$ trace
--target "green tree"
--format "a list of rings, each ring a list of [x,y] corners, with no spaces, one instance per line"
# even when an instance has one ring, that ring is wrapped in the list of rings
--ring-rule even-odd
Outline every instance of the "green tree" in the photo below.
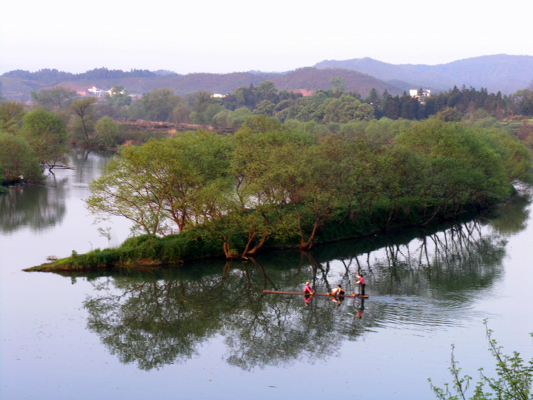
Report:
[[[0,130],[14,134],[18,132],[22,125],[22,119],[26,111],[24,105],[20,103],[12,101],[2,101],[0,104]]]
[[[94,107],[97,101],[97,99],[93,97],[87,97],[87,98],[76,100],[70,105],[70,111],[74,116],[74,122],[72,128],[75,137],[80,138],[87,144],[91,145],[91,137],[94,131],[95,122]]]
[[[238,168],[237,176],[243,181],[239,181],[240,199],[248,198],[250,217],[255,215],[254,229],[247,231],[249,241],[259,235],[260,246],[265,236],[282,234],[287,237],[299,235],[299,247],[304,250],[310,250],[317,236],[318,231],[332,214],[333,209],[339,200],[339,181],[337,160],[326,152],[320,143],[316,144],[316,138],[310,135],[284,128],[271,119],[262,116],[251,119],[235,136],[238,144],[235,152]],[[258,213],[262,214],[262,221]]]
[[[512,95],[512,101],[517,108],[518,113],[523,115],[527,115],[529,116],[533,115],[533,83],[529,88],[517,91],[516,93]]]
[[[228,128],[230,125],[229,120],[230,116],[232,113],[232,111],[225,109],[224,109],[215,115],[214,115],[211,122],[214,127],[221,128]]]
[[[91,194],[87,201],[87,207],[90,212],[97,215],[97,220],[104,220],[111,216],[121,216],[131,220],[134,224],[133,229],[152,234],[160,233],[164,217],[163,206],[164,197],[160,195],[169,189],[167,182],[166,165],[167,159],[161,156],[159,149],[160,142],[150,141],[143,147],[131,146],[125,148],[107,164],[105,171],[100,177],[92,181],[89,186]]]
[[[498,129],[490,128],[476,128],[476,137],[492,148],[500,157],[507,174],[507,180],[511,182],[517,181],[528,184],[533,180],[532,161],[531,153],[524,144],[516,137]]]
[[[358,100],[348,95],[344,95],[337,99],[335,98],[328,99],[324,104],[325,108],[324,122],[346,123],[352,121],[356,121],[363,120],[368,121],[374,118],[374,110],[371,105],[362,103]]]
[[[264,101],[266,100],[276,105],[279,101],[279,96],[275,87],[274,83],[270,81],[262,81],[257,87],[257,92],[258,102]]]
[[[68,149],[66,144],[67,134],[67,129],[63,120],[55,114],[42,109],[36,109],[27,113],[23,118],[22,135],[27,141],[41,164],[47,165],[50,170],[59,163],[66,163],[66,158],[65,156]]]
[[[104,174],[90,184],[91,195],[87,201],[88,209],[95,214],[101,214],[102,218],[113,215],[126,217],[135,223],[136,228],[151,234],[166,234],[184,230],[199,223],[204,223],[211,219],[210,213],[231,183],[228,173],[231,148],[229,139],[210,132],[187,132],[163,141],[150,140],[142,146],[130,146],[123,149],[107,166]]]
[[[364,102],[371,105],[374,109],[374,115],[376,119],[377,119],[381,118],[382,114],[381,105],[381,100],[377,91],[375,88],[372,88],[369,93],[367,97],[364,100]]]
[[[365,130],[365,137],[370,140],[384,142],[391,141],[400,133],[409,129],[413,122],[406,120],[393,120],[383,116],[380,120],[373,120],[369,122]]]
[[[398,119],[400,116],[400,106],[401,108],[400,100],[398,96],[394,96],[394,97],[389,94],[384,94],[382,101],[382,108],[383,116],[392,119]]]
[[[418,118],[419,106],[419,102],[417,99],[409,96],[405,91],[400,99],[400,118],[413,120]]]
[[[203,114],[203,119],[206,124],[212,125],[214,116],[221,112],[225,109],[222,105],[217,103],[214,103],[209,105]]]
[[[120,130],[118,124],[110,117],[105,116],[101,118],[96,124],[95,129],[95,143],[103,147],[108,148],[112,147],[116,145],[116,140]]]
[[[251,83],[249,86],[241,86],[234,90],[234,92],[226,96],[223,101],[226,108],[232,110],[236,110],[243,107],[247,107],[249,110],[253,110],[258,102],[259,101],[258,97],[257,90]]]
[[[422,190],[425,199],[435,199],[439,204],[435,209],[434,215],[441,211],[458,214],[466,204],[473,202],[484,206],[492,198],[504,198],[510,195],[510,186],[502,157],[486,140],[480,139],[476,132],[465,126],[453,123],[447,123],[438,119],[432,119],[416,123],[409,130],[398,135],[396,140],[429,160],[425,171],[426,177],[423,184],[426,188]]]
[[[26,180],[32,180],[40,178],[43,175],[39,165],[39,161],[32,149],[25,139],[6,132],[0,132],[0,178],[5,182],[11,182],[19,179],[19,175],[23,175]]]
[[[214,98],[212,98],[211,94],[205,91],[200,91],[194,95],[194,105],[193,110],[190,117],[192,123],[197,124],[210,124],[212,117],[222,110],[224,108],[219,104],[218,104]]]
[[[294,217],[286,207],[288,193],[283,182],[290,173],[279,162],[281,152],[290,142],[303,140],[302,136],[296,132],[284,129],[278,120],[264,116],[258,116],[250,119],[235,135],[235,149],[232,161],[232,170],[236,180],[236,196],[238,200],[235,206],[235,210],[232,214],[234,224],[246,239],[240,252],[243,256],[252,255],[263,246],[267,238],[271,236],[285,239],[297,235],[296,224]]]
[[[443,110],[438,112],[436,118],[443,120],[441,121],[450,122],[460,122],[462,119],[462,114],[455,108],[450,108],[448,107]]]
[[[56,86],[49,89],[41,89],[38,93],[35,89],[31,93],[32,102],[33,101],[39,106],[48,110],[66,110],[70,105],[76,96],[76,91],[60,86]]]
[[[336,77],[332,77],[329,82],[335,92],[342,93],[345,91],[345,86],[346,82],[345,78],[343,78],[338,76]]]
[[[143,96],[142,101],[142,105],[144,109],[145,118],[152,121],[168,121],[177,105],[181,102],[181,97],[174,94],[169,88],[164,88],[160,89],[155,89]]]
[[[234,111],[229,117],[229,123],[231,127],[236,128],[240,127],[243,124],[249,119],[253,116],[250,110],[246,107],[241,107]]]
[[[256,108],[253,112],[254,115],[263,115],[272,116],[275,108],[275,104],[268,100],[263,100],[258,104]]]

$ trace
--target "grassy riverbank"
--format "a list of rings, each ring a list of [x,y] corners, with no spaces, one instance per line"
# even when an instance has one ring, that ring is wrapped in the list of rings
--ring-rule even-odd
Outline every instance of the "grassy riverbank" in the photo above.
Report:
[[[96,249],[85,254],[73,252],[71,256],[30,268],[24,271],[58,272],[75,271],[87,271],[107,269],[144,269],[185,263],[191,261],[209,258],[226,258],[223,248],[223,241],[219,238],[207,235],[203,226],[198,226],[182,233],[169,235],[163,237],[147,234],[127,239],[122,245],[116,248]],[[485,208],[472,204],[464,206],[459,213],[439,213],[429,222],[429,217],[434,210],[433,208],[411,207],[412,211],[405,215],[400,215],[392,221],[388,221],[390,213],[385,203],[375,205],[370,215],[367,209],[362,211],[357,219],[344,218],[348,209],[336,210],[335,217],[327,221],[320,230],[315,244],[325,244],[342,240],[363,238],[372,235],[380,235],[410,227],[423,226],[437,226],[444,221],[448,221],[476,215],[497,208],[496,202],[503,199],[492,198],[490,204],[486,203]],[[296,234],[283,241],[270,238],[261,250],[284,249],[297,249],[300,237]],[[248,239],[236,229],[232,232],[234,247],[243,247]]]

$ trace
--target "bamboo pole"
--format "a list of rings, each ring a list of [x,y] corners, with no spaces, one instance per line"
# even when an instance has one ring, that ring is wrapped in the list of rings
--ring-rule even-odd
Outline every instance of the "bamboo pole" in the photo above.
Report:
[[[270,294],[291,295],[310,295],[303,292],[295,292],[279,291],[267,290],[263,290],[262,294]],[[347,294],[343,296],[339,296],[339,297],[346,298],[367,298],[370,296],[366,295],[362,296],[362,295],[351,294]],[[332,296],[328,293],[329,294],[321,293],[315,293],[311,296],[330,297]]]

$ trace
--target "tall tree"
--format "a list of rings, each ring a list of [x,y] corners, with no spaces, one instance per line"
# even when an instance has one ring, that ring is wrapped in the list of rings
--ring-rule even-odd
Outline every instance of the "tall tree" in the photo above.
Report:
[[[335,93],[343,93],[345,90],[345,86],[346,82],[345,78],[344,78],[337,76],[336,77],[332,77],[329,82],[333,89]]]
[[[400,100],[398,96],[384,95],[382,101],[382,108],[383,116],[392,119],[398,119],[400,116]]]
[[[382,114],[381,107],[381,100],[377,91],[375,88],[372,88],[369,93],[367,97],[364,100],[364,102],[371,105],[374,109],[374,115],[376,119],[377,119],[381,118]]]
[[[86,144],[91,144],[91,136],[94,131],[95,120],[94,111],[94,107],[97,101],[97,99],[93,97],[86,97],[86,98],[74,101],[70,107],[70,111],[74,116],[74,121],[73,128],[74,133],[81,137]]]

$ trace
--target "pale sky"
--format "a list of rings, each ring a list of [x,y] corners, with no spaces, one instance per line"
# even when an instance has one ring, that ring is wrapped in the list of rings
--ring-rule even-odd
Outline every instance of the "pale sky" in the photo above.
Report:
[[[96,0],[81,3],[63,0],[35,1],[4,1],[0,15],[0,74],[15,69],[34,71],[44,68],[52,68],[77,73],[100,67],[112,69],[167,69],[182,74],[197,72],[223,73],[248,70],[285,71],[312,65],[326,59],[342,60],[367,57],[394,64],[440,64],[466,58],[492,54],[533,55],[533,0],[510,0],[503,2],[485,2],[469,0],[438,2],[416,0],[394,1],[343,1],[335,0],[323,2],[276,0],[261,3],[238,0],[219,1],[169,2],[158,0],[125,3],[109,0]]]

